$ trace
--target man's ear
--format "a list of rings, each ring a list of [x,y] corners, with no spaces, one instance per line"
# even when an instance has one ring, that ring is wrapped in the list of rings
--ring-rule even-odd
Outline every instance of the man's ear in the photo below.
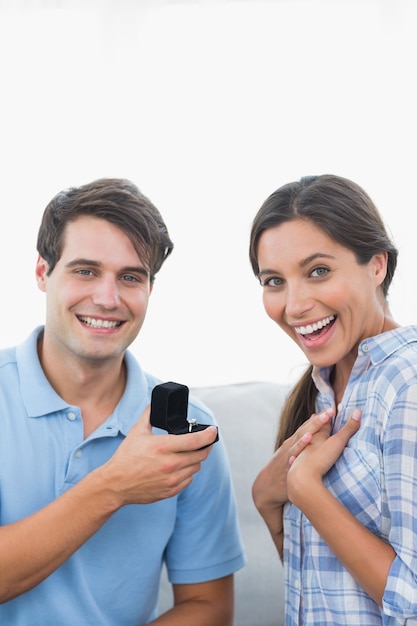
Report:
[[[49,266],[46,260],[39,256],[38,257],[35,271],[38,288],[42,291],[46,291],[47,274]]]

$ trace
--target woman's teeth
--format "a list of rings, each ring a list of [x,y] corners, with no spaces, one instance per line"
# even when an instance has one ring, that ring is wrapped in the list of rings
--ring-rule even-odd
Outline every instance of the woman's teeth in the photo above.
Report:
[[[332,316],[327,317],[320,321],[311,325],[297,327],[295,328],[296,332],[302,335],[307,335],[322,329],[329,324],[335,319],[334,315],[330,315]]]

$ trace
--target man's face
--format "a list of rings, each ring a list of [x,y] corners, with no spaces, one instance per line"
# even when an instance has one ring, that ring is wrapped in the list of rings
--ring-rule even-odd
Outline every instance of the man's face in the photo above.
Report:
[[[149,277],[149,269],[138,256],[130,240],[124,232],[106,220],[89,216],[82,216],[66,225],[62,255],[51,274],[47,277],[48,265],[44,259],[38,258],[36,273],[39,288],[46,293],[47,305],[44,346],[47,355],[51,350],[67,358],[99,363],[113,359],[121,359],[125,350],[137,336],[145,319],[151,288]]]

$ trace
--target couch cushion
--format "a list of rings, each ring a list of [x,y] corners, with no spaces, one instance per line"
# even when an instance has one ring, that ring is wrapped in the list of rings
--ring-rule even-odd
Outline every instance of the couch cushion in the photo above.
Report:
[[[235,626],[280,626],[284,624],[284,612],[283,569],[271,538],[263,521],[253,503],[251,493],[252,484],[258,472],[272,455],[277,428],[279,412],[288,389],[287,386],[266,382],[251,382],[217,386],[192,388],[189,392],[204,402],[214,413],[219,425],[220,436],[224,439],[229,457],[236,496],[241,530],[247,558],[247,565],[235,574]],[[165,578],[162,583],[160,607],[163,611],[170,605],[172,595]]]

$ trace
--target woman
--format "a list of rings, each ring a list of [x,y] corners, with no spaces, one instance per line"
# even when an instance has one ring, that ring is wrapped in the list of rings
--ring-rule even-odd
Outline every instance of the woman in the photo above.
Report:
[[[323,624],[356,626],[417,624],[417,327],[401,327],[393,319],[386,299],[397,261],[397,252],[371,199],[356,183],[340,177],[324,174],[284,185],[265,201],[255,218],[251,229],[250,250],[251,265],[262,286],[265,311],[301,348],[311,365],[290,394],[282,412],[275,453],[253,485],[253,499],[270,532],[285,567],[286,593],[286,625]]]

